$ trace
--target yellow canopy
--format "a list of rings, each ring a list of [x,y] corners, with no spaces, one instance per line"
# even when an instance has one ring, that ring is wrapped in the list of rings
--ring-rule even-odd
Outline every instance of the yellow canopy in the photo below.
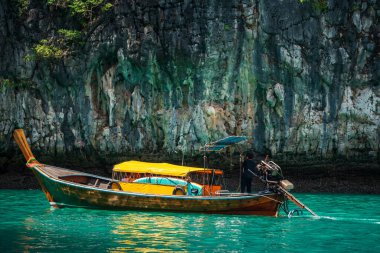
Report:
[[[136,161],[128,161],[118,164],[116,164],[113,169],[114,172],[142,173],[150,173],[154,175],[162,175],[178,177],[184,177],[190,172],[200,171],[201,172],[205,171],[209,172],[210,174],[211,170],[206,168],[206,171],[203,168],[193,167],[182,166],[165,163],[151,163]]]

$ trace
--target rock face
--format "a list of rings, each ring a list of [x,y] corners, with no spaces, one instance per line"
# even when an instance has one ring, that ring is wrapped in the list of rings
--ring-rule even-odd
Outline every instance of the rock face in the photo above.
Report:
[[[33,43],[52,35],[59,28],[71,26],[70,15],[63,16],[40,1],[31,1],[25,16],[18,16],[10,1],[0,1],[0,77],[3,81],[0,88],[0,156],[10,158],[16,150],[11,135],[14,128],[25,128],[34,151],[53,157],[64,156],[98,155],[102,157],[152,153],[165,154],[181,151],[187,154],[197,152],[200,146],[228,135],[245,135],[253,137],[252,149],[280,158],[314,159],[339,158],[350,160],[361,158],[374,160],[380,158],[380,63],[379,0],[313,0],[301,2],[297,0],[269,1],[265,0],[149,1],[116,1],[112,9],[90,24],[86,31],[85,43],[76,47],[74,53],[54,62],[24,59],[33,51]],[[15,79],[15,85],[7,85],[4,80]]]

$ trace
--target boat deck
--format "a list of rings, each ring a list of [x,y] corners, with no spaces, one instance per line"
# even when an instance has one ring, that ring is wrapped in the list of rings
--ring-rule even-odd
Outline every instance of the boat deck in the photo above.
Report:
[[[101,177],[94,175],[82,172],[75,171],[68,169],[58,167],[49,165],[44,165],[39,167],[39,169],[50,177],[57,179],[79,184],[84,185],[90,186],[103,189],[109,189],[113,180],[108,178]]]
[[[72,175],[76,175],[80,174],[80,172],[67,169],[62,168],[44,164],[43,166],[40,166],[40,169],[51,177],[58,178],[62,176]],[[83,174],[85,174],[84,172]]]

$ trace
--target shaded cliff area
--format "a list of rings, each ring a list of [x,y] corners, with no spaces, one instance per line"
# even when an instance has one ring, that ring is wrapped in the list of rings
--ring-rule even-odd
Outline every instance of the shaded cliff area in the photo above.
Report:
[[[369,176],[359,180],[361,184],[380,177],[380,61],[379,0],[290,0],[276,1],[254,0],[249,1],[235,0],[99,1],[99,5],[78,8],[73,0],[50,1],[38,0],[1,0],[0,6],[0,171],[2,180],[23,173],[23,169],[13,169],[22,167],[22,158],[11,136],[15,128],[24,128],[33,150],[40,161],[108,174],[113,163],[128,159],[180,162],[182,154],[193,164],[202,165],[201,146],[228,135],[246,135],[252,139],[241,149],[253,149],[260,158],[268,154],[292,172],[301,184],[321,184],[320,189],[336,175]],[[228,150],[225,157],[236,156],[236,150]]]

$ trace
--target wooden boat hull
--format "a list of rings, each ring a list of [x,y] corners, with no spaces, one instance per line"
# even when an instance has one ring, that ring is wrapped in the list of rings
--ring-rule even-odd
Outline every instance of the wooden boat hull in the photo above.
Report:
[[[272,193],[249,195],[232,194],[228,196],[196,196],[164,195],[142,194],[115,190],[86,185],[61,179],[61,177],[53,176],[47,171],[44,165],[31,167],[39,182],[51,205],[59,207],[68,206],[77,207],[107,209],[120,210],[136,210],[159,211],[186,212],[218,213],[225,214],[248,214],[272,216],[277,216],[279,208],[284,199],[283,194]],[[98,177],[100,179],[105,181],[110,179]],[[85,176],[90,174],[81,173]],[[79,174],[80,172],[72,172]]]

